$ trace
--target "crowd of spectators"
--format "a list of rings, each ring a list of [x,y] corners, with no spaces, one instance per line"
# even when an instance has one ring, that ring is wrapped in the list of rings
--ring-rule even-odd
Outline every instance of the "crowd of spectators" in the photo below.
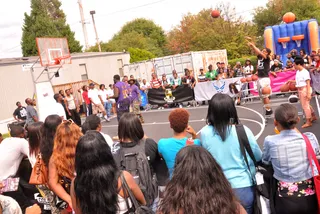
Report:
[[[0,142],[0,160],[1,164],[0,179],[0,207],[3,213],[10,213],[10,210],[18,210],[14,213],[77,213],[131,213],[139,209],[165,214],[177,213],[206,214],[212,213],[249,214],[254,213],[255,191],[255,163],[250,157],[247,164],[241,152],[238,127],[243,127],[249,145],[257,162],[273,167],[273,176],[274,192],[269,192],[275,201],[272,205],[278,214],[292,213],[311,214],[318,212],[316,193],[313,178],[309,163],[304,136],[310,141],[315,154],[319,156],[319,146],[316,136],[311,132],[302,133],[296,128],[299,118],[296,108],[290,104],[282,104],[275,111],[275,126],[280,134],[267,136],[261,150],[251,130],[247,126],[242,126],[232,98],[224,94],[215,94],[210,101],[207,114],[207,125],[198,134],[189,124],[190,112],[180,107],[170,112],[168,119],[173,137],[160,139],[158,143],[145,134],[142,124],[138,116],[133,113],[124,113],[120,119],[118,127],[119,140],[115,142],[106,134],[102,132],[100,118],[90,114],[80,128],[72,119],[66,120],[57,115],[49,115],[44,122],[35,122],[27,125],[28,137],[22,125],[11,126],[11,136]],[[38,167],[41,159],[48,178],[44,183],[35,185],[28,184],[30,177],[34,176],[32,168]],[[20,178],[15,190],[1,192],[13,179]],[[129,168],[127,164],[132,164],[132,155],[138,163]]]

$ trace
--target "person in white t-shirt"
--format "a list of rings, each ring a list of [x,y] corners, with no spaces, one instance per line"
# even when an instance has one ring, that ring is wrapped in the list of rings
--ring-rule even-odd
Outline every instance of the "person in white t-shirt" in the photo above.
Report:
[[[110,120],[107,116],[107,114],[100,97],[99,92],[95,87],[95,85],[94,83],[90,83],[89,88],[88,94],[88,98],[89,98],[92,104],[93,115],[94,113],[95,115],[100,111],[103,115],[106,121],[110,122]]]
[[[297,70],[295,80],[288,80],[287,84],[291,83],[295,83],[298,90],[299,96],[300,101],[306,117],[306,122],[302,127],[302,128],[306,128],[312,126],[312,122],[316,120],[317,120],[315,113],[310,103],[312,93],[312,89],[310,85],[310,75],[309,71],[304,68],[304,59],[300,56],[296,56],[294,62],[295,69]]]
[[[113,84],[109,84],[109,86],[107,90],[107,94],[109,98],[110,97],[114,96],[114,93]],[[115,117],[116,113],[116,103],[115,99],[109,99],[109,103],[110,101],[112,105],[112,113]]]
[[[106,89],[105,90],[105,85],[103,84],[101,84],[99,88],[100,88],[99,93],[101,101],[104,105],[107,115],[108,118],[112,117],[111,116],[111,111],[112,105],[110,101],[108,101],[108,93]]]
[[[56,99],[56,103],[53,109],[54,109],[54,112],[51,114],[55,114],[61,117],[62,120],[66,120],[67,119],[65,110],[62,104],[63,100],[63,98],[61,94],[59,93],[57,93],[54,96],[55,101]]]
[[[1,165],[0,176],[0,181],[4,180],[10,177],[14,177],[16,174],[18,170],[20,164],[23,158],[29,156],[29,146],[28,142],[25,138],[24,140],[25,135],[25,131],[23,127],[18,125],[14,126],[11,126],[11,128],[10,133],[11,137],[4,139],[0,145],[0,161]]]

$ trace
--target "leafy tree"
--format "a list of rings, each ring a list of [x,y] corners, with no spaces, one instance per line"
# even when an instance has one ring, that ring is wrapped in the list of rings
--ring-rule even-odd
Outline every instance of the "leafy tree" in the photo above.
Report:
[[[35,37],[66,37],[68,40],[70,52],[81,52],[82,47],[79,42],[75,39],[74,34],[71,30],[69,25],[66,22],[66,17],[64,13],[60,8],[62,3],[58,0],[31,0],[31,12],[29,16],[26,12],[24,15],[25,17],[24,19],[23,32],[21,44],[22,46],[23,56],[31,56],[38,55],[38,51],[36,45]]]
[[[168,33],[168,48],[172,54],[194,51],[212,50],[227,49],[228,57],[232,59],[240,57],[243,55],[250,55],[251,53],[248,47],[245,38],[247,36],[256,36],[256,28],[252,23],[242,22],[241,19],[236,17],[235,9],[230,6],[230,4],[225,4],[221,3],[217,7],[221,14],[221,18],[212,18],[210,15],[212,9],[205,9],[201,11],[196,15],[188,14],[184,17],[178,26]]]
[[[146,50],[144,50],[137,48],[129,48],[128,50],[130,54],[131,60],[130,58],[130,63],[142,61],[147,60],[154,58],[155,58],[155,55],[150,52]]]
[[[296,16],[296,21],[306,20],[314,18],[320,21],[320,2],[317,0],[302,0],[304,1],[298,0],[270,0],[265,7],[260,7],[256,8],[254,15],[253,21],[257,26],[259,35],[262,35],[266,26],[272,26],[281,23],[283,15],[287,12],[293,12]]]
[[[141,18],[140,19],[136,19],[124,25],[121,29],[109,42],[105,43],[101,43],[101,49],[104,51],[118,51],[129,50],[129,48],[136,48],[147,51],[157,56],[163,56],[166,52],[166,36],[162,28],[156,25],[153,21]],[[97,45],[92,47],[87,51],[98,51]]]

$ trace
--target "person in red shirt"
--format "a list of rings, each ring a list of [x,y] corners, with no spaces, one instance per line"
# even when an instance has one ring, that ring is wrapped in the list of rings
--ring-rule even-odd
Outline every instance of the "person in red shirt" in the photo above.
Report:
[[[82,96],[84,100],[86,105],[87,115],[88,116],[92,114],[92,107],[91,102],[88,96],[88,86],[84,85],[82,88],[83,92],[82,91]]]
[[[151,87],[154,89],[159,89],[162,85],[160,80],[158,79],[156,74],[154,73],[152,73],[152,80],[150,82]]]

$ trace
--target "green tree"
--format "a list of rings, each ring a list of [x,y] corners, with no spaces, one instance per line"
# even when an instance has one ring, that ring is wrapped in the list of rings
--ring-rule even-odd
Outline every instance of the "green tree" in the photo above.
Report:
[[[121,29],[109,42],[105,43],[101,43],[101,49],[104,51],[117,51],[129,50],[129,48],[136,48],[147,51],[153,54],[158,57],[166,54],[166,36],[163,29],[155,24],[153,21],[141,18],[140,19],[136,19],[124,25]],[[92,47],[87,51],[98,51],[98,45]]]
[[[71,30],[69,25],[66,22],[66,17],[64,13],[60,8],[62,3],[58,0],[31,0],[31,12],[29,16],[26,12],[24,15],[25,16],[24,21],[22,39],[21,41],[23,56],[33,56],[38,55],[38,51],[36,45],[36,37],[66,37],[68,40],[69,48],[71,53],[76,52],[81,52],[82,47],[79,42],[75,39],[74,34]]]
[[[300,21],[304,20],[313,19],[313,18],[318,20],[319,23],[320,19],[320,4],[319,0],[302,0],[304,1],[298,0],[270,0],[265,7],[260,7],[256,8],[254,15],[253,21],[257,26],[259,35],[262,35],[266,26],[271,26],[276,25],[281,23],[283,15],[287,12],[293,12],[296,16],[296,21]]]
[[[221,3],[217,7],[221,14],[221,18],[212,18],[210,15],[212,9],[205,9],[201,11],[196,15],[188,14],[184,17],[178,26],[168,33],[168,42],[167,46],[172,54],[194,51],[215,50],[226,49],[229,59],[238,58],[244,55],[250,55],[251,53],[248,47],[245,38],[247,36],[256,36],[256,27],[251,23],[241,21],[241,17],[236,17],[235,9],[230,6],[230,4],[225,4]]]
[[[147,60],[154,58],[155,58],[155,55],[152,53],[146,50],[144,50],[137,48],[129,48],[128,50],[130,54],[131,60],[130,58],[130,63],[131,63]]]

